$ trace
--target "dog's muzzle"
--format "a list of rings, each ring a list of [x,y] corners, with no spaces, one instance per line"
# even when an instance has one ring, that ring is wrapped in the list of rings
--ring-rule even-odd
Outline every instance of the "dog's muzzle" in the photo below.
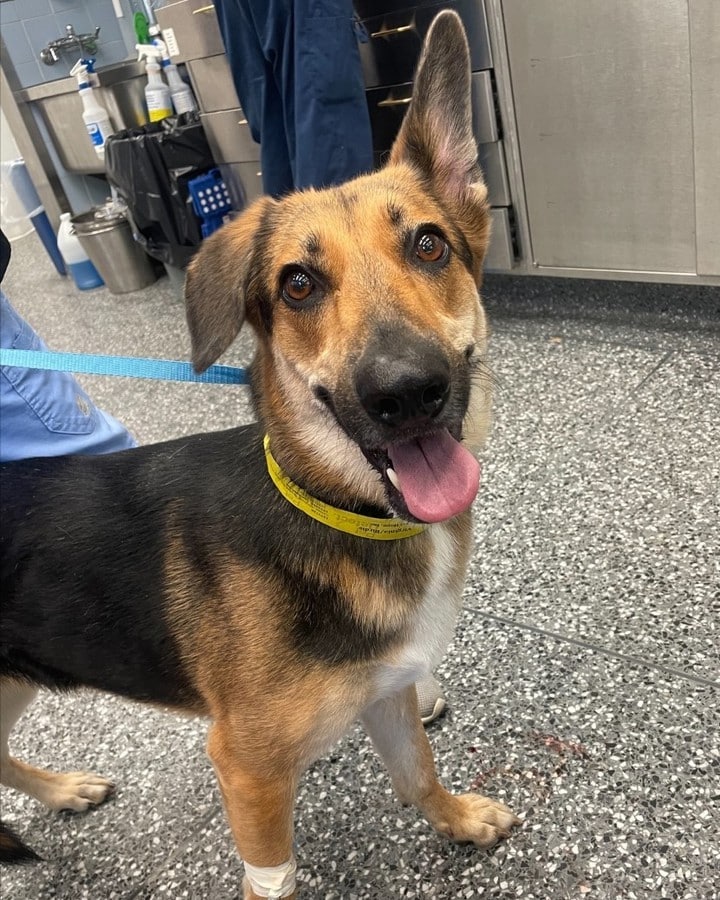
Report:
[[[479,482],[479,465],[473,456],[460,442],[469,396],[469,376],[466,358],[453,369],[447,356],[438,344],[403,327],[387,327],[376,331],[357,363],[354,374],[354,390],[365,419],[365,425],[353,430],[368,460],[383,476],[391,505],[400,513],[422,522],[439,522],[455,516],[469,507],[477,493]]]

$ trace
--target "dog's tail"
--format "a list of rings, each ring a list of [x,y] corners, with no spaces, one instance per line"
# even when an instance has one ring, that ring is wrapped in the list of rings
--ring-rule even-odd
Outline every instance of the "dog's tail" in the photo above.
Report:
[[[40,860],[42,858],[30,848],[6,825],[0,821],[0,863],[21,863]]]

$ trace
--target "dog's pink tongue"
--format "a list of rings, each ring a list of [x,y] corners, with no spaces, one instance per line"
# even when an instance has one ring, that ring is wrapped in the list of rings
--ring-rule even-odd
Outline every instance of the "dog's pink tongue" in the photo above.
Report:
[[[480,467],[474,456],[445,430],[429,437],[405,443],[392,444],[388,449],[393,468],[397,474],[400,491],[411,514],[420,521],[432,523],[446,520],[466,510],[474,500],[479,487]]]

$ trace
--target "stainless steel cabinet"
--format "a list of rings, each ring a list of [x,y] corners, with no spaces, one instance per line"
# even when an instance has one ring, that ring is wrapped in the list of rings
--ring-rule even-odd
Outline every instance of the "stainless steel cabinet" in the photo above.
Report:
[[[376,165],[381,165],[386,159],[412,97],[412,79],[418,60],[423,40],[432,21],[441,9],[454,9],[461,17],[466,29],[471,54],[473,124],[482,168],[488,185],[490,202],[493,207],[493,231],[485,268],[505,270],[513,268],[516,261],[512,203],[500,120],[496,108],[492,66],[493,60],[485,8],[483,0],[417,0],[411,7],[401,0],[355,0],[355,8],[367,33],[367,41],[359,46],[366,86]]]
[[[226,56],[213,3],[203,0],[180,0],[157,9],[157,18],[174,61],[185,60],[199,106],[202,124],[215,160],[236,206],[239,208],[262,194],[262,181],[259,162],[260,146],[252,138],[249,126],[241,109]]]
[[[163,32],[164,38],[174,62],[182,62],[216,55],[224,54],[224,46],[218,24],[214,4],[208,0],[178,0],[180,1],[161,6],[155,10],[156,18]]]
[[[481,0],[448,0],[439,5],[437,0],[433,4],[394,4],[388,1],[383,10],[362,20],[368,39],[359,45],[366,85],[372,87],[401,83],[412,79],[424,38],[434,18],[441,8],[453,9],[461,16],[467,33],[471,56],[471,65],[473,70],[489,69],[492,65],[492,61],[484,7]],[[356,9],[362,9],[363,4],[356,4]]]
[[[503,0],[502,6],[533,261],[536,266],[572,270],[601,270],[626,273],[693,275],[697,272],[720,274],[718,251],[720,117],[717,112],[720,58],[720,16],[718,0],[692,0],[686,1],[610,0],[598,4],[583,0]],[[698,58],[691,67],[691,36]],[[715,101],[697,91],[715,92]]]
[[[689,0],[694,149],[697,239],[697,270],[700,275],[720,275],[720,2],[716,0]]]

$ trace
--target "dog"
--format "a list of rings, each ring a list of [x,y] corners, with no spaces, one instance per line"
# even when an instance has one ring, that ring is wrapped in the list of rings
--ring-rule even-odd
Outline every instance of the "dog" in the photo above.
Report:
[[[298,778],[360,718],[386,765],[400,801],[416,805],[435,829],[453,840],[489,847],[520,822],[506,806],[475,794],[452,795],[439,784],[429,743],[419,717],[414,682],[438,664],[452,636],[471,547],[471,506],[479,486],[478,451],[488,429],[491,381],[485,361],[488,327],[478,291],[489,234],[489,209],[472,130],[469,54],[462,23],[452,11],[436,17],[423,46],[412,102],[384,168],[338,187],[296,193],[278,201],[264,196],[204,242],[186,274],[186,304],[194,367],[202,372],[230,346],[246,319],[258,339],[250,374],[257,424],[99,456],[40,458],[2,465],[2,634],[0,648],[2,782],[58,809],[83,810],[106,799],[111,783],[97,775],[46,773],[9,756],[7,735],[40,686],[61,691],[82,686],[209,717],[208,754],[214,766],[234,839],[245,866],[244,897],[296,897],[292,812]],[[0,842],[6,858],[33,853],[8,829]]]

